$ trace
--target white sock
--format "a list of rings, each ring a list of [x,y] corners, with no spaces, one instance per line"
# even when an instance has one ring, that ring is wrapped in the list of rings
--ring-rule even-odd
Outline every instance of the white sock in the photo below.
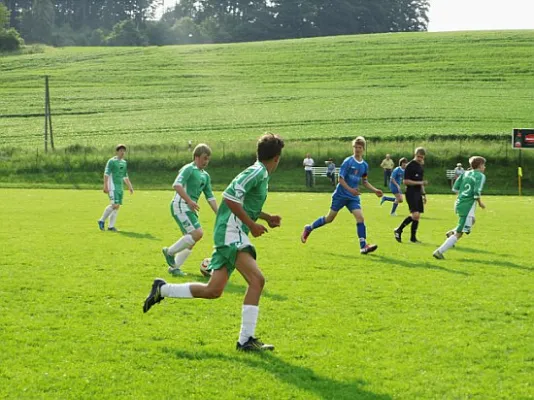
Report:
[[[105,209],[100,220],[101,221],[105,221],[110,215],[113,211],[113,207],[110,205],[108,205]]]
[[[242,322],[240,334],[239,338],[239,342],[242,346],[250,337],[254,337],[256,325],[258,317],[259,311],[259,306],[251,305],[243,305],[242,312]]]
[[[183,298],[193,298],[192,294],[190,290],[190,286],[189,282],[184,284],[166,284],[160,287],[162,297]]]
[[[110,216],[110,220],[108,228],[111,228],[115,226],[115,224],[119,210],[118,209],[114,209]]]
[[[450,237],[446,239],[444,243],[438,248],[438,251],[443,254],[444,253],[450,248],[455,245],[458,239],[456,236],[457,235],[451,235]]]
[[[195,242],[191,235],[187,234],[188,235],[185,235],[175,243],[167,249],[169,255],[174,255],[189,247],[194,246]]]
[[[184,263],[187,258],[188,258],[192,251],[192,250],[187,248],[176,254],[174,259],[175,261],[175,266],[176,268],[180,268]]]

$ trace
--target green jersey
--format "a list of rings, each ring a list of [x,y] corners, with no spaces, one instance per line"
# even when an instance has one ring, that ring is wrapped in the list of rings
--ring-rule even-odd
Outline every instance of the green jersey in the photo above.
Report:
[[[454,191],[458,192],[458,197],[455,204],[456,213],[461,216],[467,216],[475,203],[476,200],[480,198],[483,187],[486,179],[484,174],[477,170],[471,170],[464,173],[455,181],[453,189]]]
[[[206,171],[198,168],[193,161],[192,163],[187,164],[181,168],[173,184],[173,187],[179,184],[183,187],[190,198],[197,203],[202,191],[208,201],[216,199],[215,198],[212,191],[210,175]],[[178,193],[176,193],[173,200],[173,201],[178,204],[178,209],[189,210],[188,206]]]
[[[244,210],[251,219],[256,221],[260,215],[263,206],[266,200],[268,191],[269,174],[266,168],[261,162],[258,161],[236,176],[223,193],[223,198],[239,203],[243,206]],[[217,213],[215,225],[214,240],[215,247],[226,246],[238,243],[243,243],[243,236],[249,234],[249,228],[238,219],[232,212],[225,202],[222,202]]]
[[[109,191],[123,191],[123,180],[128,177],[127,168],[127,164],[126,160],[115,157],[109,159],[106,165],[104,174],[109,176],[108,186]]]

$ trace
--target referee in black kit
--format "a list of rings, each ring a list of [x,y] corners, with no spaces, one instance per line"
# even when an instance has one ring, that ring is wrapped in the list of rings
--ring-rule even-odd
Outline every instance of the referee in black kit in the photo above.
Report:
[[[411,223],[411,236],[410,241],[413,243],[418,243],[416,235],[419,222],[420,214],[424,212],[424,204],[426,204],[425,186],[429,183],[423,179],[424,173],[423,165],[426,153],[425,148],[419,147],[415,150],[414,159],[407,164],[404,177],[404,183],[407,187],[406,190],[406,198],[409,208],[411,214],[403,221],[399,227],[394,230],[395,239],[399,242],[402,242],[402,234],[405,227]]]

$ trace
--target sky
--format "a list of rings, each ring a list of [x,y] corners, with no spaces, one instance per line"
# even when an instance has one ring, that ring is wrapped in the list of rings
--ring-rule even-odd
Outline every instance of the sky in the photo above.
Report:
[[[430,6],[428,30],[432,32],[467,30],[492,30],[515,29],[534,29],[534,0],[429,0]],[[171,7],[178,1],[176,0],[164,0],[165,7]]]

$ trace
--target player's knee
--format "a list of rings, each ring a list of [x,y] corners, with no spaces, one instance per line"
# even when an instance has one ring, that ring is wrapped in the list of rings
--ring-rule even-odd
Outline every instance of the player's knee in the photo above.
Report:
[[[211,299],[216,299],[221,297],[223,293],[224,289],[224,287],[220,287],[212,286],[213,287],[208,286],[206,289],[205,296],[206,298]]]
[[[325,223],[327,223],[327,224],[332,222],[332,220],[333,222],[336,216],[334,215],[327,215],[325,218]]]
[[[265,285],[265,279],[263,275],[264,274],[259,274],[252,279],[250,280],[249,285],[252,289],[254,289],[258,291],[262,291]]]
[[[202,239],[203,235],[203,230],[201,229],[197,229],[193,231],[190,234],[194,241],[197,242]]]
[[[118,210],[120,207],[120,205],[118,204],[113,204],[112,207],[114,210]]]
[[[402,198],[398,198],[397,201],[398,204],[403,203],[404,200]]]

